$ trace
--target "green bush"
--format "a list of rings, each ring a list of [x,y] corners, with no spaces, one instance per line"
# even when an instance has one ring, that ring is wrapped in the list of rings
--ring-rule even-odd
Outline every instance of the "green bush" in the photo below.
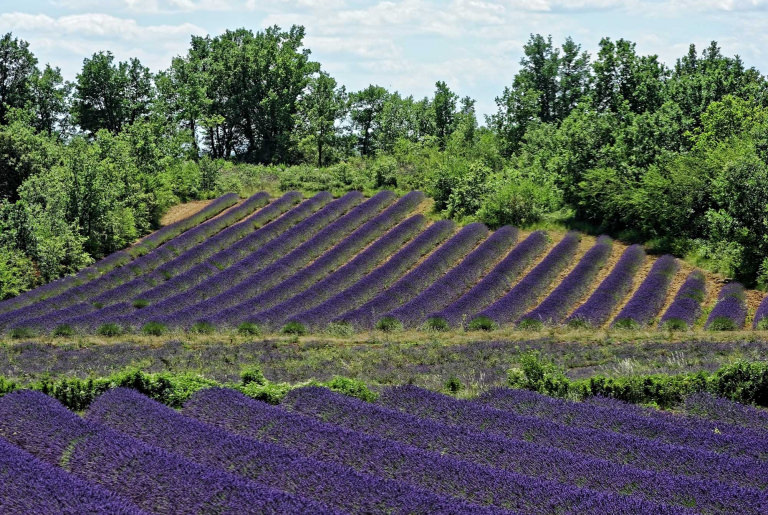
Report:
[[[427,330],[440,332],[449,330],[450,328],[448,322],[444,318],[440,317],[432,317],[425,322],[425,326]]]
[[[497,329],[498,325],[491,318],[484,316],[479,316],[470,321],[468,328],[470,330],[474,330],[491,331]]]
[[[261,334],[261,329],[257,324],[245,322],[240,324],[237,329],[237,332],[242,335],[257,335]]]
[[[526,226],[540,221],[545,214],[557,210],[560,206],[559,192],[552,184],[540,185],[526,177],[511,177],[497,178],[483,199],[476,217],[491,228],[497,228],[505,225]]]
[[[211,334],[215,332],[215,326],[209,322],[205,322],[201,321],[202,322],[197,322],[190,328],[190,332],[197,334]]]
[[[34,331],[30,328],[22,327],[17,327],[19,328],[14,328],[10,330],[9,334],[12,339],[21,339],[34,337],[35,335]]]
[[[145,307],[149,306],[149,301],[145,299],[137,299],[133,301],[133,307],[139,309],[145,308]]]
[[[369,402],[374,402],[379,397],[376,393],[370,390],[366,384],[360,380],[348,378],[340,376],[335,376],[324,385],[333,391],[357,398]]]
[[[100,326],[97,330],[97,334],[104,336],[110,337],[119,336],[124,332],[121,327],[114,323],[107,323]]]
[[[520,368],[511,368],[508,373],[508,383],[511,387],[531,390],[558,397],[565,397],[569,394],[570,381],[565,375],[563,371],[551,362],[543,359],[538,352],[531,351],[523,354],[520,360]]]
[[[376,325],[376,329],[386,332],[391,332],[398,331],[403,329],[403,324],[398,320],[392,317],[383,317],[378,321]]]
[[[283,327],[281,331],[284,334],[289,334],[293,335],[300,336],[307,334],[307,330],[305,326],[298,322],[287,322]]]
[[[326,326],[325,331],[328,335],[339,337],[345,337],[352,336],[355,332],[354,326],[346,322],[331,322]]]
[[[675,318],[671,318],[664,321],[660,328],[672,331],[685,331],[689,329],[688,323],[681,319]]]
[[[75,333],[73,329],[70,325],[67,324],[57,325],[52,334],[57,337],[69,337],[74,335]]]
[[[267,381],[261,369],[258,365],[251,365],[246,367],[242,370],[240,375],[241,381],[242,387],[251,383],[255,383],[261,385],[265,385]]]
[[[161,323],[157,322],[147,322],[142,328],[142,333],[146,335],[156,336],[160,336],[165,333],[167,329],[165,325]]]
[[[733,331],[738,329],[738,328],[732,319],[728,317],[715,317],[711,322],[708,327],[709,330],[714,331]]]
[[[452,376],[445,382],[445,388],[450,394],[455,394],[464,389],[464,385],[462,383],[458,378]]]
[[[541,330],[544,326],[543,321],[530,318],[526,318],[517,323],[517,328],[523,330]]]

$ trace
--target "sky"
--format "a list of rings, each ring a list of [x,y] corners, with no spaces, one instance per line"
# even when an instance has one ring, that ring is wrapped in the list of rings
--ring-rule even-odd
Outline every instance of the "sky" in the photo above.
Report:
[[[119,60],[137,57],[155,72],[168,67],[173,56],[186,54],[191,35],[216,34],[243,27],[256,31],[275,24],[286,30],[294,24],[306,27],[305,44],[326,71],[353,92],[374,83],[416,97],[431,96],[436,81],[443,80],[460,95],[474,97],[479,115],[495,112],[494,98],[499,96],[519,68],[522,47],[532,33],[551,35],[558,46],[569,35],[593,56],[601,37],[622,38],[636,42],[639,54],[656,54],[670,66],[694,43],[700,51],[713,40],[718,41],[725,55],[739,54],[747,65],[768,73],[768,0],[430,0],[50,0],[0,0],[0,33],[10,32],[27,41],[41,63],[60,67],[66,79],[73,80],[81,68],[83,59],[100,50],[111,50]]]

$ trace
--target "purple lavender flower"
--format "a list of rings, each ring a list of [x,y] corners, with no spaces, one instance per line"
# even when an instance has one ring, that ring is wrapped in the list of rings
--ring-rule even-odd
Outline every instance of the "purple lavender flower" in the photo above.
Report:
[[[672,255],[664,255],[655,262],[648,275],[628,302],[613,321],[612,326],[623,327],[640,327],[649,325],[664,305],[666,295],[672,280],[679,267],[677,260]]]
[[[745,292],[743,285],[735,282],[726,285],[722,288],[718,296],[718,300],[715,306],[709,315],[705,327],[711,330],[737,330],[743,328],[747,313]]]
[[[768,295],[763,298],[763,299],[757,309],[754,317],[753,326],[754,329],[764,330],[768,330]]]
[[[706,293],[706,280],[704,274],[699,270],[694,270],[688,276],[686,280],[676,295],[675,298],[660,320],[659,326],[671,329],[684,330],[692,328],[701,311],[701,304]]]
[[[605,263],[610,254],[612,241],[608,236],[600,236],[594,246],[588,250],[576,266],[554,290],[534,309],[529,312],[518,321],[518,325],[530,326],[551,325],[560,323],[567,314],[572,305],[579,299],[591,284],[594,278]]]

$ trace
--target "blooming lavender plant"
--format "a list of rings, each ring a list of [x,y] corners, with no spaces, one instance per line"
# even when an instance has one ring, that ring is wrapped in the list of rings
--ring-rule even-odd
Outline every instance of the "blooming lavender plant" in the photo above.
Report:
[[[719,293],[717,303],[710,313],[705,326],[708,330],[735,330],[743,328],[747,314],[746,297],[743,285],[734,282],[724,286]]]
[[[756,310],[753,322],[753,328],[761,330],[768,330],[768,296],[765,296],[760,304]]]
[[[336,317],[366,302],[389,286],[415,263],[422,256],[433,249],[452,233],[455,226],[451,221],[441,220],[433,224],[395,254],[385,263],[349,287],[313,308],[288,318],[288,321],[292,321],[313,329],[319,329]]]
[[[474,319],[488,319],[497,325],[501,325],[514,321],[540,296],[542,292],[556,277],[559,272],[566,266],[577,250],[580,238],[579,234],[575,232],[569,232],[564,237],[543,260],[524,277],[505,295],[492,304],[486,309],[475,315]]]
[[[28,515],[32,513],[107,513],[119,515],[139,515],[144,513],[135,506],[125,501],[112,492],[97,485],[90,484],[52,465],[39,460],[30,454],[12,445],[0,436],[0,513],[7,515]]]
[[[768,506],[768,495],[758,490],[737,487],[710,480],[702,480],[660,472],[654,472],[589,457],[526,441],[521,438],[508,438],[459,426],[444,424],[429,418],[422,418],[346,396],[318,387],[309,387],[290,391],[281,403],[295,411],[341,427],[392,440],[429,451],[435,451],[489,467],[599,490],[630,493],[634,496],[669,505],[695,503],[695,509],[702,511],[741,511],[746,509],[758,514]],[[450,404],[453,399],[446,396],[443,404]]]
[[[423,226],[426,220],[422,215],[417,215],[405,221],[384,235],[352,259],[304,291],[293,287],[293,277],[283,282],[287,294],[299,292],[286,300],[261,311],[259,307],[254,308],[249,306],[249,313],[256,311],[255,315],[247,313],[244,318],[261,326],[279,327],[288,317],[317,305],[331,296],[349,286],[369,273],[374,266],[383,261],[404,244]],[[260,299],[264,296],[273,296],[269,291],[252,300],[255,307],[263,305]],[[283,287],[279,285],[272,289],[282,289]]]
[[[535,231],[516,247],[503,259],[498,263],[495,268],[465,294],[442,310],[433,313],[427,316],[427,320],[444,320],[448,326],[454,327],[462,323],[465,319],[481,310],[508,291],[511,286],[530,262],[543,252],[549,240],[544,231]]]
[[[82,479],[109,489],[142,509],[156,513],[179,514],[211,512],[247,513],[334,513],[324,506],[231,474],[191,462],[101,425],[83,420],[50,397],[38,392],[22,391],[12,393],[0,398],[0,436],[44,461],[61,467]]]
[[[572,305],[579,299],[591,284],[594,278],[605,263],[610,254],[612,241],[608,236],[600,236],[594,246],[588,250],[576,266],[554,290],[534,309],[529,312],[518,321],[518,325],[529,326],[551,325],[560,323],[564,319]]]
[[[245,306],[253,298],[277,285],[292,276],[297,283],[305,274],[310,278],[314,270],[327,268],[326,257],[332,266],[334,260],[349,256],[340,251],[341,256],[328,256],[327,251],[344,240],[350,231],[354,231],[369,222],[373,217],[394,200],[394,193],[387,191],[382,191],[328,225],[287,254],[255,274],[245,274],[240,282],[217,285],[217,295],[212,295],[210,291],[204,293],[204,297],[192,305],[167,311],[156,320],[171,327],[189,327],[200,320],[205,321],[206,317],[233,307],[237,310]],[[231,313],[223,313],[222,322],[226,323]],[[352,249],[357,242],[357,238],[348,241]],[[370,226],[365,230],[373,231]],[[309,267],[302,269],[311,262]]]
[[[488,234],[488,230],[482,223],[473,223],[464,227],[453,237],[437,249],[420,264],[388,288],[364,304],[337,317],[334,321],[352,324],[358,328],[372,328],[382,315],[415,297],[437,279],[453,267],[455,262],[471,251],[478,243],[484,237]]]
[[[307,300],[311,299],[304,291],[324,278],[334,270],[343,266],[359,252],[378,238],[386,234],[388,230],[411,212],[425,198],[421,192],[411,192],[349,234],[337,244],[318,257],[313,263],[280,282],[253,297],[247,298],[238,304],[216,312],[202,320],[218,326],[248,322],[254,322],[261,325],[278,324],[283,320],[283,307],[275,306],[297,294]],[[365,270],[356,266],[344,269],[351,282],[362,276]],[[375,255],[371,258],[366,252],[360,259],[378,259]],[[373,242],[372,247],[375,253],[379,251],[380,246]],[[340,276],[336,274],[336,279],[329,279],[332,285]],[[397,237],[403,240],[399,230]]]
[[[706,280],[704,274],[699,270],[695,270],[690,273],[678,292],[675,297],[672,303],[661,318],[659,326],[671,329],[684,330],[692,328],[701,311],[701,304],[704,299],[706,292]]]
[[[120,388],[103,394],[91,406],[87,415],[88,419],[110,427],[150,445],[161,448],[207,467],[228,471],[269,486],[320,502],[347,512],[366,513],[482,513],[493,511],[441,497],[399,481],[384,480],[356,472],[348,467],[316,460],[273,443],[266,443],[235,435],[183,415],[132,390]]]
[[[649,325],[662,308],[671,282],[679,267],[677,260],[672,255],[664,255],[655,262],[650,271],[637,290],[613,321],[611,326],[622,327],[640,327]]]
[[[768,412],[751,406],[747,406],[727,399],[717,397],[708,393],[703,392],[694,394],[686,398],[683,407],[686,413],[698,417],[705,418],[720,423],[739,426],[763,432],[768,432]]]
[[[613,310],[631,289],[633,279],[646,257],[641,245],[632,245],[626,249],[613,269],[590,296],[587,301],[574,311],[566,320],[567,325],[576,326],[599,327],[605,323]]]
[[[458,265],[430,285],[416,297],[383,316],[399,321],[406,327],[414,327],[424,322],[428,314],[443,308],[466,292],[471,288],[486,271],[508,253],[517,240],[518,230],[510,226],[504,226],[495,232],[462,260]]]
[[[337,427],[300,414],[248,398],[236,391],[223,389],[210,389],[197,392],[185,403],[184,414],[234,433],[263,441],[272,441],[319,460],[335,462],[374,476],[405,481],[440,494],[483,504],[532,513],[570,512],[608,513],[612,512],[635,513],[689,513],[687,510],[655,503],[633,497],[595,491],[529,477],[514,473],[482,466],[437,453],[418,449],[395,441]]]

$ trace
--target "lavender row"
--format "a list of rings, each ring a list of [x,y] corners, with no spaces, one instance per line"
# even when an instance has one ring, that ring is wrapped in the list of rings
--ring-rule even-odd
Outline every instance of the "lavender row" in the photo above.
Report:
[[[612,326],[631,328],[647,326],[652,323],[655,317],[663,307],[670,284],[679,267],[677,260],[672,255],[665,255],[656,260],[649,273],[634,294],[612,322]]]
[[[532,513],[649,513],[688,512],[626,496],[619,496],[532,478],[522,475],[490,468],[404,445],[398,442],[340,428],[297,413],[248,398],[236,391],[221,389],[209,389],[196,392],[185,405],[183,413],[236,434],[264,441],[275,442],[316,459],[335,462],[374,476],[405,481],[433,491],[440,495],[451,496],[472,502]]]
[[[81,270],[75,275],[62,278],[21,294],[16,297],[0,302],[0,313],[4,313],[56,295],[68,289],[93,279],[117,267],[125,265],[133,259],[133,254],[128,251],[118,251]],[[219,213],[237,202],[238,198],[237,194],[228,194],[219,198],[210,204],[204,209],[188,218],[196,220],[189,226],[191,227]],[[182,232],[180,225],[172,224],[161,229],[156,233],[161,233],[161,238],[169,238]]]
[[[739,283],[729,283],[722,288],[718,296],[717,303],[710,313],[705,326],[708,330],[738,330],[744,327],[747,314],[746,300],[746,296],[743,285]]]
[[[261,309],[262,301],[255,301],[256,308],[250,310],[246,317],[250,322],[262,325],[268,325],[274,328],[284,323],[288,317],[315,306],[359,280],[369,273],[373,267],[382,262],[395,251],[410,240],[424,226],[425,218],[421,215],[417,215],[405,221],[384,235],[351,260],[302,292],[300,288],[293,288],[292,278],[285,282],[287,290],[287,299],[267,309]]]
[[[288,221],[281,223],[284,217],[275,221],[275,225],[269,224],[263,228],[268,241],[256,251],[223,270],[211,263],[216,256],[205,263],[211,270],[202,281],[192,275],[198,271],[196,266],[178,277],[178,281],[167,281],[168,288],[158,288],[164,291],[150,291],[142,295],[142,299],[150,299],[150,306],[134,311],[110,321],[130,326],[139,326],[148,321],[191,306],[206,299],[219,294],[232,285],[248,279],[252,275],[277,262],[287,253],[293,251],[355,206],[363,199],[359,192],[351,192],[346,195],[325,205],[325,195],[321,195],[316,201],[302,210],[302,214],[311,213],[294,225],[288,225]],[[287,230],[279,231],[287,226]]]
[[[708,393],[697,393],[686,398],[683,407],[686,413],[720,423],[721,422],[763,432],[768,432],[768,411],[745,405],[726,399],[716,397]]]
[[[384,190],[316,232],[308,234],[303,243],[279,259],[255,274],[246,270],[238,270],[239,265],[233,266],[235,278],[222,284],[217,280],[214,288],[207,289],[197,296],[193,305],[188,304],[182,309],[175,305],[154,320],[170,327],[189,327],[208,316],[245,302],[279,284],[296,273],[345,238],[349,233],[367,222],[394,200],[394,193]]]
[[[276,444],[238,436],[181,414],[132,390],[120,388],[104,393],[90,407],[86,418],[121,432],[148,444],[168,451],[204,466],[227,471],[281,490],[287,491],[348,512],[366,513],[482,513],[490,510],[455,502],[397,481],[384,480],[356,472],[348,467],[316,460]]]
[[[766,295],[756,310],[753,322],[753,328],[761,330],[768,330],[768,295]]]
[[[765,475],[768,465],[757,460],[731,457],[704,450],[669,444],[663,441],[643,438],[630,433],[620,434],[600,425],[581,427],[581,418],[590,416],[588,408],[584,412],[566,409],[554,420],[532,416],[524,411],[527,406],[520,406],[520,413],[514,401],[508,401],[495,392],[477,402],[460,400],[414,387],[404,386],[384,391],[377,402],[382,406],[403,411],[417,417],[432,419],[441,423],[460,427],[468,431],[478,431],[512,440],[523,440],[544,447],[551,447],[585,457],[590,457],[623,466],[669,475],[684,476],[709,482],[716,481],[747,488],[764,489],[768,481]]]
[[[41,393],[28,391],[18,391],[0,398],[0,434],[12,443],[52,465],[58,465],[89,483],[98,484],[112,491],[146,511],[168,514],[215,512],[246,513],[333,513],[324,506],[210,467],[202,466],[98,424],[84,420],[68,410],[55,400]]]
[[[496,265],[496,267],[465,294],[442,310],[428,315],[427,320],[443,320],[447,325],[454,327],[462,324],[465,319],[478,312],[506,293],[527,266],[544,251],[548,243],[548,239],[544,231],[536,231],[531,234]]]
[[[103,297],[98,294],[117,290],[117,294],[125,294],[123,284],[136,282],[146,284],[145,280],[136,277],[150,272],[160,265],[172,259],[180,252],[196,245],[206,238],[237,222],[268,202],[269,196],[265,193],[258,193],[239,205],[227,211],[220,216],[207,221],[169,241],[165,244],[136,259],[93,280],[71,289],[59,295],[6,315],[16,315],[16,320],[22,325],[50,331],[61,321],[71,317],[95,311],[93,303],[84,301],[93,297],[92,302],[99,304],[103,303]],[[8,325],[13,325],[13,321],[8,321]]]
[[[585,303],[578,308],[566,319],[566,323],[573,326],[600,327],[607,321],[612,311],[629,292],[632,286],[633,279],[645,259],[645,254],[641,245],[632,245],[626,249],[613,269],[590,296]]]
[[[351,286],[313,308],[300,313],[287,319],[317,330],[329,322],[335,317],[367,301],[385,289],[417,262],[420,257],[433,249],[452,233],[455,226],[451,221],[443,220],[433,224],[390,258],[381,266],[377,268]]]
[[[249,237],[255,231],[280,216],[297,203],[301,201],[301,194],[296,192],[289,192],[239,223],[225,229],[209,238],[202,243],[191,248],[159,266],[150,274],[142,275],[115,288],[91,299],[94,304],[106,306],[132,298],[188,270],[215,254]]]
[[[112,492],[96,485],[92,485],[68,473],[53,465],[40,461],[30,454],[12,445],[0,436],[0,513],[7,515],[27,515],[31,513],[45,514],[64,513],[107,513],[119,515],[139,515],[143,512],[135,506],[125,501]]]
[[[421,263],[387,289],[380,293],[364,304],[337,317],[334,321],[348,323],[360,328],[372,328],[383,314],[412,299],[450,269],[456,261],[460,259],[472,250],[488,233],[488,229],[481,223],[473,223],[464,227],[453,237],[436,250]]]
[[[672,303],[662,316],[658,326],[673,329],[688,329],[692,328],[701,312],[701,304],[704,299],[706,292],[706,280],[704,274],[699,270],[694,270],[688,276],[676,295]]]
[[[729,485],[715,481],[676,476],[663,472],[653,472],[589,457],[526,441],[518,437],[512,439],[467,428],[448,425],[426,418],[421,418],[336,393],[324,388],[312,387],[293,390],[282,401],[295,411],[344,428],[464,460],[492,468],[601,491],[627,494],[653,502],[674,505],[686,505],[693,501],[696,511],[711,512],[733,511],[759,513],[768,508],[768,494],[758,490]],[[448,404],[454,399],[445,397]]]
[[[504,226],[495,232],[462,260],[459,264],[429,286],[416,297],[384,315],[384,317],[396,320],[408,327],[415,327],[424,322],[428,314],[443,308],[466,292],[495,264],[508,253],[517,240],[518,230],[510,226]]]
[[[534,303],[544,289],[556,278],[560,271],[566,267],[578,248],[580,237],[577,232],[569,232],[563,238],[550,252],[545,258],[524,277],[505,295],[475,316],[475,320],[480,319],[486,319],[497,325],[501,325],[514,321],[529,307]]]
[[[764,460],[768,449],[768,435],[762,435],[752,432],[736,432],[729,434],[715,431],[716,424],[705,424],[697,420],[678,419],[670,420],[661,416],[654,417],[638,414],[631,404],[623,408],[615,403],[608,408],[593,404],[574,402],[553,398],[525,390],[498,388],[481,395],[477,402],[520,415],[544,419],[577,428],[610,431],[623,438],[634,437],[646,442],[654,441],[708,453],[720,459],[743,459],[744,463]]]
[[[530,325],[550,325],[559,324],[566,316],[569,310],[573,306],[589,287],[598,272],[604,265],[611,252],[612,240],[606,236],[600,236],[594,246],[588,250],[576,266],[554,290],[534,309],[529,312],[519,320],[517,324]]]

